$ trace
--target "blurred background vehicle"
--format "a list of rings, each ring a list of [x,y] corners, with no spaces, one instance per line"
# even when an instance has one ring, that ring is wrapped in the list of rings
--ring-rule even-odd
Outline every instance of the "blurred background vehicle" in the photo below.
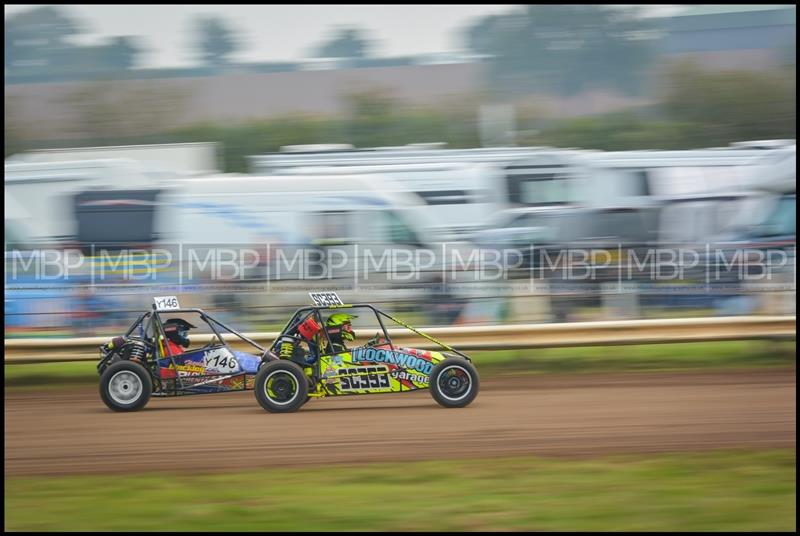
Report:
[[[461,163],[430,163],[426,164],[366,165],[353,167],[348,166],[326,167],[298,167],[286,171],[293,175],[338,174],[380,174],[387,178],[387,188],[416,195],[421,201],[414,212],[421,221],[431,220],[429,228],[424,231],[432,239],[444,241],[460,239],[486,227],[491,216],[506,207],[496,186],[500,179],[499,169],[483,164]]]
[[[198,142],[194,143],[177,143],[138,145],[94,147],[77,147],[50,149],[36,149],[13,155],[5,160],[9,163],[33,163],[120,159],[134,161],[153,170],[152,172],[167,170],[172,174],[185,176],[213,174],[218,172],[219,148],[215,142]]]
[[[73,197],[83,192],[90,191],[157,187],[159,183],[173,175],[167,173],[150,170],[139,161],[119,159],[81,160],[57,162],[22,162],[6,163],[4,177],[6,200],[5,223],[10,226],[14,236],[28,244],[53,244],[73,240],[76,236],[76,222]]]
[[[729,249],[776,247],[794,256],[794,200],[791,168],[794,146],[770,150],[740,149],[674,152],[604,152],[530,148],[530,155],[503,165],[450,163],[288,168],[285,175],[210,175],[189,178],[172,171],[148,169],[145,162],[116,160],[6,164],[6,244],[45,245],[65,254],[74,249],[92,258],[139,249],[156,264],[154,250],[166,250],[179,259],[183,246],[191,246],[194,257],[169,266],[146,268],[159,274],[147,284],[204,284],[195,293],[204,306],[223,304],[254,320],[275,317],[264,309],[296,306],[305,286],[346,281],[387,285],[381,291],[401,308],[433,292],[446,292],[458,315],[437,315],[438,321],[500,321],[510,308],[496,305],[515,299],[512,282],[534,278],[546,288],[543,320],[564,321],[609,314],[631,317],[666,308],[754,312],[755,297],[742,298],[740,259],[733,254],[699,252],[703,259],[668,284],[700,285],[713,267],[715,282],[726,287],[723,299],[698,287],[687,295],[663,297],[664,283],[652,284],[654,259],[651,248],[705,248],[711,243]],[[82,287],[91,284],[95,262],[56,282],[76,291],[74,298],[57,299],[52,293],[26,294],[34,288],[15,271],[6,310],[17,317],[11,327],[25,325],[19,299],[48,300],[52,316],[74,317],[79,327],[93,308],[110,310],[93,324],[98,330],[141,300],[148,287],[112,298],[123,286],[97,296]],[[505,289],[491,290],[475,251],[518,251],[513,261],[503,260]],[[221,277],[219,248],[250,250],[259,260],[231,276]],[[637,287],[625,313],[611,312],[602,298],[611,284],[623,281]],[[144,268],[128,257],[103,273],[104,284],[131,282]],[[410,285],[395,276],[397,254],[413,260],[417,274]],[[283,289],[281,297],[263,291],[263,284],[280,280],[301,283],[293,290]],[[256,292],[201,289],[232,282],[252,286]],[[588,280],[573,273],[588,260],[591,268]],[[425,267],[415,266],[420,250],[427,254]],[[7,262],[31,264],[31,260],[7,255]],[[730,309],[734,299],[751,306]],[[582,253],[566,262],[561,256]],[[107,177],[116,177],[110,189]],[[631,262],[648,264],[631,268]]]
[[[792,288],[796,283],[796,146],[791,144],[764,156],[751,172],[748,183],[758,190],[755,198],[758,202],[752,210],[742,211],[733,218],[727,229],[708,238],[716,251],[713,259],[703,259],[714,268],[713,274],[724,274],[718,280],[731,284],[733,292],[718,302],[718,308],[724,313],[743,314],[773,309],[791,313],[796,311],[794,296],[789,292],[780,292],[781,289]],[[778,292],[761,292],[765,299],[759,300],[759,294],[747,291],[759,290],[759,281],[769,281],[766,291],[777,289]]]
[[[234,318],[247,330],[269,327],[289,309],[303,303],[306,288],[336,286],[383,306],[419,315],[418,324],[473,324],[782,311],[794,295],[795,193],[796,179],[793,66],[794,7],[782,6],[676,8],[672,14],[657,15],[622,6],[526,6],[464,20],[458,50],[401,56],[380,54],[364,32],[336,33],[290,61],[246,61],[235,30],[220,23],[216,42],[202,24],[192,30],[198,65],[169,68],[146,65],[139,40],[124,37],[105,45],[78,44],[87,34],[76,11],[63,7],[7,9],[5,218],[7,335],[103,333],[160,288],[187,294],[186,302]],[[528,32],[542,16],[552,17],[552,33]],[[598,23],[575,27],[578,12]],[[420,300],[437,305],[418,312]],[[547,65],[522,58],[549,58]]]

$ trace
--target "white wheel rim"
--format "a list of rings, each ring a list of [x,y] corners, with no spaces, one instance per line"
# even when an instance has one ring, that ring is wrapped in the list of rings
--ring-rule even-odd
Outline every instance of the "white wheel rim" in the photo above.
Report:
[[[472,386],[472,378],[468,371],[464,367],[457,365],[452,365],[444,368],[440,373],[436,380],[435,386],[440,395],[444,398],[452,402],[457,402],[462,400],[468,396],[471,392]],[[463,394],[457,397],[451,397],[442,392],[439,386],[439,380],[449,369],[456,369],[462,371],[468,379],[467,389]]]
[[[297,397],[299,393],[299,384],[294,375],[287,371],[279,370],[271,373],[267,376],[264,382],[264,395],[274,404],[282,406],[292,403]],[[293,396],[287,401],[281,402],[275,400],[269,393],[269,379],[278,374],[284,374],[289,377],[295,389]]]
[[[143,385],[141,380],[138,375],[130,371],[125,370],[115,373],[109,382],[108,391],[110,396],[117,404],[124,405],[128,405],[137,401],[141,396],[143,392]]]

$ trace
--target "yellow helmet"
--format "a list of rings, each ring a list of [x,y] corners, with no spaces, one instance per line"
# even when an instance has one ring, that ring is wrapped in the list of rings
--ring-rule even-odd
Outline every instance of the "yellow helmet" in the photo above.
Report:
[[[336,339],[354,341],[355,339],[355,334],[352,327],[351,321],[357,317],[357,316],[345,313],[335,313],[328,318],[326,322],[327,331],[333,342],[337,342]]]

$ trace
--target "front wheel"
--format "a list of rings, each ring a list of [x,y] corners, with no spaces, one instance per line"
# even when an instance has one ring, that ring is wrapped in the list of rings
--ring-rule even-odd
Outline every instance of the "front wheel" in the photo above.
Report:
[[[130,361],[124,360],[112,364],[106,367],[100,378],[100,394],[103,401],[110,409],[120,412],[135,411],[142,409],[149,400],[153,389],[151,375],[142,365]]]
[[[429,386],[432,397],[441,405],[448,408],[465,407],[473,401],[479,392],[479,378],[476,370],[470,362],[464,359],[451,357],[446,359],[435,366],[430,375]]]
[[[302,369],[295,363],[285,360],[270,361],[263,365],[256,376],[254,388],[256,398],[261,406],[269,412],[290,412],[297,411],[308,399],[308,381]]]

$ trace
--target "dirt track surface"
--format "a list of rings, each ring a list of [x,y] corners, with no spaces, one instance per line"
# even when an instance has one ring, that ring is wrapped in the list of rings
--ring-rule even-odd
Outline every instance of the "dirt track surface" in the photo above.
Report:
[[[796,370],[792,370],[702,373],[646,373],[603,375],[573,375],[502,379],[484,382],[476,402],[464,409],[439,408],[427,391],[402,394],[362,396],[313,400],[295,414],[268,414],[257,404],[252,391],[168,399],[153,399],[143,411],[121,414],[107,410],[95,388],[28,392],[12,391],[5,394],[5,476],[162,471],[173,472],[208,471],[316,464],[523,455],[589,456],[619,452],[676,451],[731,447],[761,448],[796,447]]]

